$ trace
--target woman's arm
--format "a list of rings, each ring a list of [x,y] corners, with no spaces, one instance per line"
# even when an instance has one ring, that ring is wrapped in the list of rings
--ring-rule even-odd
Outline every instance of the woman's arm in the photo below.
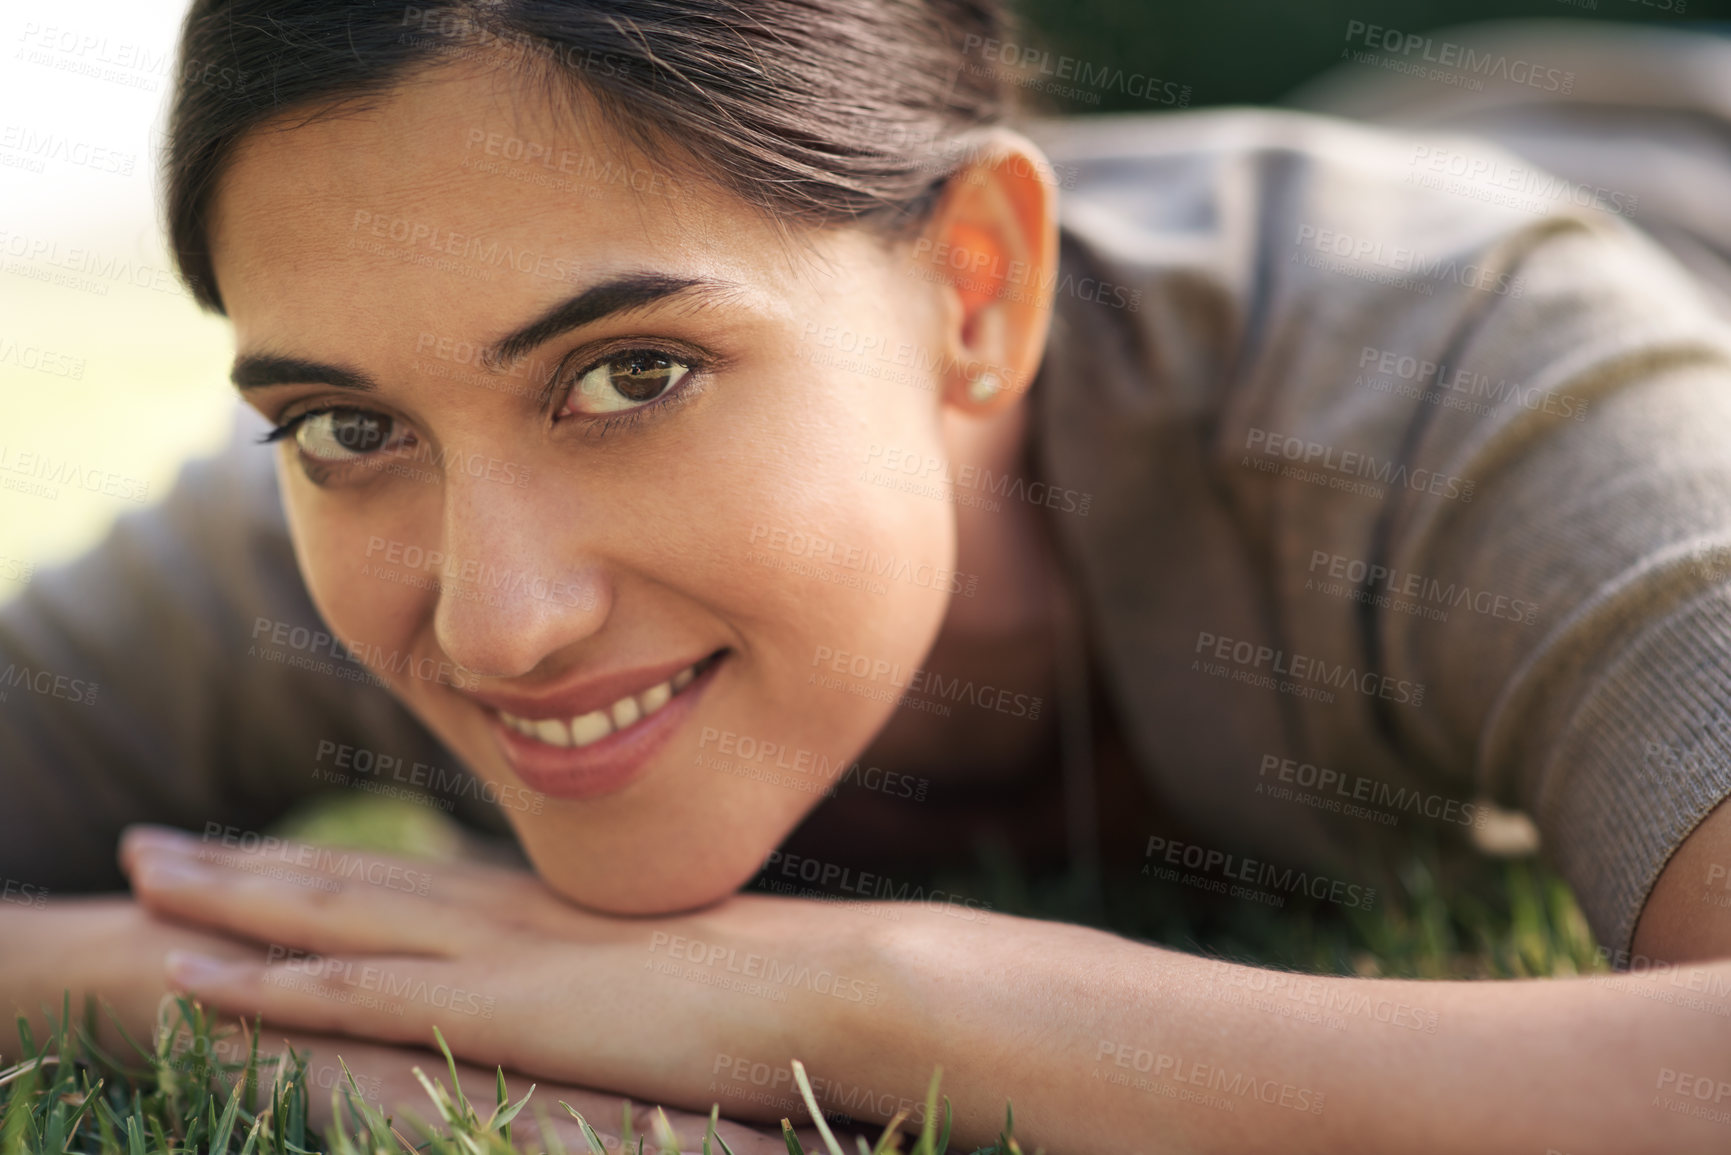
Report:
[[[1672,973],[1545,981],[1440,983],[1312,977],[1241,967],[1162,950],[1085,928],[915,904],[845,904],[742,895],[693,915],[635,920],[595,917],[565,904],[531,877],[487,868],[436,868],[424,893],[351,878],[334,892],[207,864],[160,837],[128,840],[127,858],[143,901],[172,916],[221,926],[267,943],[273,963],[183,969],[185,986],[224,1007],[311,1029],[414,1042],[438,1025],[457,1053],[472,1060],[702,1110],[715,1101],[734,1117],[774,1119],[793,1112],[788,1060],[799,1057],[817,1079],[825,1108],[873,1120],[921,1102],[933,1065],[942,1064],[960,1145],[992,1141],[1011,1099],[1022,1143],[1051,1150],[1243,1152],[1664,1152],[1721,1151],[1731,1112],[1731,961]]]
[[[1024,1143],[1054,1150],[1244,1152],[1663,1152],[1723,1151],[1731,1116],[1731,960],[1658,974],[1508,982],[1427,982],[1317,977],[1253,969],[1141,945],[1085,928],[1009,919],[978,927],[914,910],[906,922],[875,935],[888,993],[881,1015],[860,1015],[854,1032],[835,1035],[833,1066],[866,1083],[915,1076],[909,1055],[944,1063],[959,1113],[958,1133],[983,1139],[1010,1095]]]
[[[47,1015],[59,1016],[67,994],[75,1015],[81,1014],[86,994],[98,997],[97,1038],[111,1054],[123,1057],[132,1053],[114,1023],[139,1045],[151,1045],[161,1001],[169,991],[164,960],[173,950],[235,960],[264,960],[260,947],[162,920],[126,896],[53,899],[39,906],[0,903],[0,1009],[5,1012],[0,1034],[0,1068],[16,1061],[23,1051],[15,1020],[23,1014],[36,1040],[52,1037]],[[436,1117],[434,1108],[412,1071],[416,1065],[438,1080],[446,1077],[443,1058],[429,1050],[292,1031],[273,1031],[267,1023],[260,1053],[268,1058],[287,1041],[306,1057],[312,1123],[322,1129],[330,1119],[330,1090],[343,1085],[339,1055],[357,1077],[364,1099],[400,1119]],[[587,1151],[575,1121],[557,1105],[564,1099],[583,1113],[605,1139],[618,1134],[622,1103],[620,1097],[542,1080],[530,1102],[544,1108],[568,1151]],[[717,1127],[738,1155],[786,1153],[780,1138],[725,1119]],[[459,1063],[462,1086],[471,1098],[491,1102],[495,1080],[491,1071]],[[686,1151],[699,1150],[705,1119],[671,1110],[668,1115]],[[634,1130],[649,1135],[653,1109],[641,1101],[634,1104]],[[513,1102],[529,1088],[530,1078],[506,1076]],[[537,1131],[532,1112],[525,1110],[517,1130]],[[243,1049],[222,1058],[244,1059]]]
[[[1659,875],[1642,910],[1628,957],[1611,956],[1616,966],[1643,970],[1675,963],[1731,957],[1731,806],[1722,801],[1682,843]]]
[[[47,898],[40,905],[0,902],[0,1066],[6,1066],[22,1052],[15,1021],[22,1014],[38,1040],[49,1036],[47,1013],[59,1016],[67,992],[75,1015],[81,1013],[86,995],[98,996],[109,1010],[98,1013],[99,1038],[114,1054],[124,1053],[124,1043],[112,1025],[115,1018],[134,1040],[148,1041],[159,1001],[170,991],[163,964],[170,951],[196,951],[220,958],[263,960],[264,954],[257,946],[161,919],[125,895]]]

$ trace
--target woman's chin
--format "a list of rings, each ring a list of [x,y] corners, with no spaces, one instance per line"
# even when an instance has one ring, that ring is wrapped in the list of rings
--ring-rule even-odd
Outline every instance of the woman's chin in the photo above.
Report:
[[[721,872],[706,870],[699,878],[640,880],[626,886],[616,877],[598,876],[591,872],[538,868],[537,872],[548,887],[570,902],[599,914],[627,917],[646,917],[678,915],[711,906],[733,896],[752,877],[749,873],[733,882]]]

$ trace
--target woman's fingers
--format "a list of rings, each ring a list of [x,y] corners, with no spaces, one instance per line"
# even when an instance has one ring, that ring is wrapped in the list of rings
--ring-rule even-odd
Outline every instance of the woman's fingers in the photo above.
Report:
[[[136,898],[155,912],[194,924],[217,928],[276,947],[330,953],[448,954],[475,936],[474,913],[439,902],[433,892],[431,873],[416,867],[347,851],[321,850],[334,858],[322,869],[307,869],[241,853],[226,857],[155,846],[134,848],[126,857]]]
[[[487,1057],[497,1054],[493,996],[454,983],[451,966],[440,961],[398,956],[345,956],[286,950],[265,963],[247,960],[219,959],[177,952],[168,957],[169,983],[206,1003],[243,1016],[262,1015],[267,1022],[319,1033],[418,1046],[430,1044],[436,1026],[456,1053]]]
[[[495,864],[469,861],[452,862],[411,859],[350,848],[323,847],[262,836],[201,839],[173,828],[136,824],[123,832],[119,855],[122,868],[135,877],[144,864],[166,858],[189,858],[204,865],[257,876],[292,879],[312,889],[332,889],[336,883],[360,883],[430,898],[449,908],[468,908],[472,914],[507,927],[573,937],[582,916],[573,907],[557,898],[533,872]]]
[[[471,859],[437,860],[408,858],[383,852],[321,846],[225,828],[203,837],[171,827],[149,824],[134,824],[123,830],[119,843],[119,857],[123,868],[130,870],[132,858],[149,851],[167,851],[199,856],[207,861],[224,861],[244,857],[290,866],[303,871],[347,875],[356,871],[355,861],[423,870],[437,877],[442,894],[466,901],[487,900],[497,895],[501,887],[537,889],[537,878],[531,871]]]

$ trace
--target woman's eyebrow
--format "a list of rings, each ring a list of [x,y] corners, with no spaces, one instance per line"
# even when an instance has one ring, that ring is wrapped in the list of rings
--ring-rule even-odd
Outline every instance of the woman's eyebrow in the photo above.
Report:
[[[664,274],[634,273],[612,278],[587,288],[546,310],[542,315],[490,345],[481,355],[481,363],[500,371],[531,350],[561,334],[617,313],[676,297],[692,297],[700,303],[717,303],[736,296],[745,287],[735,282],[713,277],[678,277]],[[366,373],[347,367],[300,358],[260,354],[243,354],[237,358],[231,372],[231,380],[240,391],[282,384],[321,383],[362,392],[377,391],[377,382]]]
[[[734,296],[745,287],[728,280],[709,277],[682,277],[652,273],[631,273],[600,282],[551,307],[538,318],[494,343],[481,355],[484,363],[500,369],[542,344],[566,332],[612,315],[673,297],[695,297],[701,303],[717,303]]]
[[[336,365],[298,358],[259,354],[243,354],[237,358],[231,371],[231,381],[241,391],[283,384],[324,383],[335,387],[365,392],[377,390],[377,383],[365,373]]]

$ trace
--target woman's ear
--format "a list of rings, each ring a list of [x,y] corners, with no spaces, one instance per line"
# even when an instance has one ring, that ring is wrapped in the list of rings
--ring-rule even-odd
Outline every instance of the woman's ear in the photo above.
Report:
[[[1018,402],[1031,382],[1043,356],[1057,275],[1057,180],[1050,163],[1030,140],[1008,128],[994,127],[969,136],[968,161],[950,178],[930,223],[913,246],[914,273],[938,286],[944,311],[941,338],[946,356],[940,385],[944,404],[974,415],[994,414]]]

